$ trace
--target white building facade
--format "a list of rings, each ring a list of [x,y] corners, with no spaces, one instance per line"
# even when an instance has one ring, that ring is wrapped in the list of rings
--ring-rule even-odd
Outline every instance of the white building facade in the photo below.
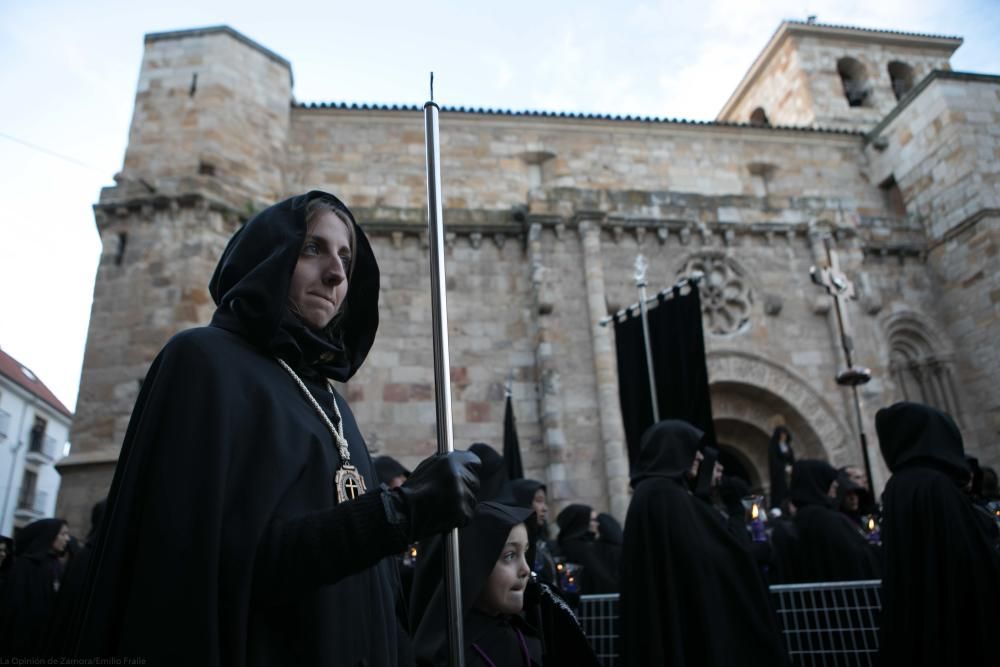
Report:
[[[0,513],[0,534],[11,536],[15,530],[36,520],[54,515],[61,478],[54,464],[67,453],[69,433],[73,415],[32,371],[0,349]]]

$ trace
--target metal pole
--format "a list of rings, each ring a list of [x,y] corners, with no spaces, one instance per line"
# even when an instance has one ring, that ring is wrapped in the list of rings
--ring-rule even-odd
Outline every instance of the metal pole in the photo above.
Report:
[[[443,207],[441,197],[439,130],[439,108],[433,101],[433,73],[431,79],[432,100],[424,104],[428,215],[434,356],[435,392],[437,423],[437,445],[439,453],[450,453],[454,450],[447,315],[447,306],[444,255]],[[463,629],[461,601],[458,528],[454,528],[445,537],[445,573],[448,615],[448,631],[450,662],[453,666],[464,667]]]
[[[653,419],[654,424],[660,421],[659,416],[658,403],[648,322],[648,317],[646,301],[646,271],[648,264],[640,253],[635,260],[635,274],[636,286],[639,292],[639,301],[646,361],[647,368]]]

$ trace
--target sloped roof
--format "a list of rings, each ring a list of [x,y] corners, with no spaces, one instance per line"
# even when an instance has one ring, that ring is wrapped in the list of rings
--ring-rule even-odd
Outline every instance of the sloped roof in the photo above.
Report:
[[[441,113],[456,113],[480,115],[495,115],[517,117],[555,118],[581,120],[598,120],[620,122],[634,122],[654,124],[669,124],[693,126],[747,128],[751,129],[838,134],[864,134],[855,130],[835,128],[821,128],[775,125],[759,126],[743,122],[709,121],[634,115],[595,114],[591,113],[545,111],[541,110],[516,110],[493,108],[454,106],[440,106]],[[330,102],[296,102],[293,107],[304,109],[330,109],[354,111],[395,112],[421,112],[424,107],[415,105],[367,103]]]
[[[33,372],[1,349],[0,350],[0,374],[32,394],[58,412],[71,419],[74,415]]]

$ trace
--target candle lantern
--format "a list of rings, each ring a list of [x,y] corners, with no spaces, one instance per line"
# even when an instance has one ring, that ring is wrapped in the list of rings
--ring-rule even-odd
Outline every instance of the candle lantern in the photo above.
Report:
[[[863,528],[866,534],[868,541],[872,544],[881,545],[881,535],[879,522],[877,516],[873,514],[862,516]]]
[[[742,498],[741,503],[745,511],[745,519],[748,531],[751,537],[754,542],[763,542],[767,541],[766,527],[766,514],[763,503],[764,499],[762,495],[753,495]]]

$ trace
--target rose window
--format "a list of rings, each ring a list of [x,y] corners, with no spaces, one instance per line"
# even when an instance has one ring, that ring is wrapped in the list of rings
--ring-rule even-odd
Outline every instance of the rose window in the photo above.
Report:
[[[683,276],[689,276],[696,272],[701,272],[704,276],[699,284],[703,321],[708,332],[715,335],[730,335],[746,330],[749,326],[752,294],[749,282],[737,264],[731,260],[721,255],[707,254],[690,258],[679,273]]]

